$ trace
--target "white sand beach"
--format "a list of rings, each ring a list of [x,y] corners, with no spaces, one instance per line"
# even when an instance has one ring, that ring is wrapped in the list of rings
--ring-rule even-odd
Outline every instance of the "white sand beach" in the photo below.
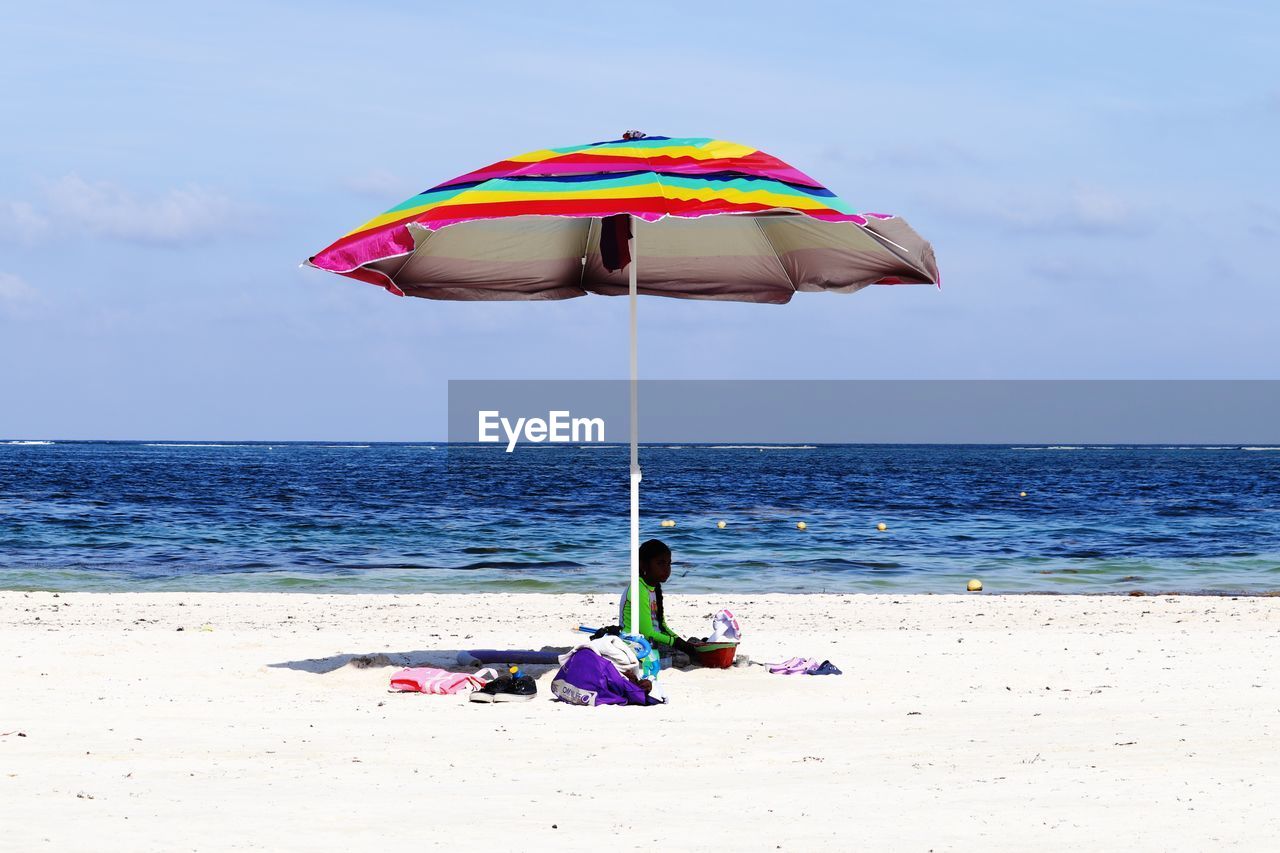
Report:
[[[0,592],[0,827],[0,847],[12,850],[575,849],[778,850],[1274,849],[1280,831],[1280,598],[816,595],[668,596],[669,620],[689,632],[702,631],[714,609],[728,605],[744,623],[744,651],[759,661],[802,655],[830,658],[845,670],[840,677],[776,676],[759,667],[663,673],[674,702],[657,708],[580,708],[551,701],[544,669],[536,701],[482,706],[457,697],[388,694],[388,676],[402,662],[450,663],[460,648],[568,646],[578,624],[609,620],[614,596],[544,595],[65,594]]]

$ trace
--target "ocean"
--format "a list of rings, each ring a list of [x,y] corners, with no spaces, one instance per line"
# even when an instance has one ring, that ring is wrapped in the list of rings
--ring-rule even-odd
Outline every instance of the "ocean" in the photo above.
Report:
[[[330,592],[620,591],[628,574],[628,471],[626,446],[523,445],[508,455],[500,447],[427,444],[180,442],[42,442],[0,441],[0,589],[73,591],[297,591]],[[673,593],[859,592],[958,593],[978,577],[988,592],[1264,594],[1280,590],[1280,448],[1239,446],[643,445],[642,538],[661,537],[674,550]]]

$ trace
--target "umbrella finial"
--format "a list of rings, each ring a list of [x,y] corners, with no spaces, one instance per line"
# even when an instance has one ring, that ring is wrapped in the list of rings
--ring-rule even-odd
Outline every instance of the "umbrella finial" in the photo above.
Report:
[[[626,130],[622,136],[622,140],[636,140],[645,138],[647,134],[638,130]]]

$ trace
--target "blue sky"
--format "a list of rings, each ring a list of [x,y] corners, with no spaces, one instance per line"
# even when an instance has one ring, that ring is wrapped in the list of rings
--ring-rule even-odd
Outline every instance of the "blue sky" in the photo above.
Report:
[[[1280,294],[1272,251],[1280,237],[1280,62],[1273,48],[1280,17],[1273,4],[1174,2],[799,4],[454,4],[276,4],[236,4],[22,4],[8,11],[0,45],[0,359],[0,437],[436,440],[444,435],[448,378],[625,378],[626,301],[593,297],[548,304],[441,303],[404,299],[296,264],[356,224],[437,181],[525,150],[610,138],[631,127],[655,134],[721,137],[757,146],[812,174],[860,209],[900,213],[936,245],[945,288],[873,288],[851,297],[803,294],[784,307],[642,299],[641,371],[653,378],[1279,378]]]

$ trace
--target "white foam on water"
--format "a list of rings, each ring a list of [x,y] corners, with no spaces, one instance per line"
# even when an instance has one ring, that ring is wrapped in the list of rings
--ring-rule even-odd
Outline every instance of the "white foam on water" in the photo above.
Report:
[[[1280,451],[1280,447],[1274,446],[1247,446],[1239,448],[1242,450],[1247,451]]]
[[[763,451],[768,450],[809,450],[816,449],[816,446],[810,445],[796,445],[792,446],[772,445],[718,445],[711,446],[707,449],[729,450],[736,449],[751,449]]]
[[[10,440],[3,442],[3,444],[13,446],[34,446],[51,445],[55,442],[46,440]]]
[[[256,447],[261,445],[239,444],[197,443],[144,443],[143,446],[156,447],[200,448],[218,448],[241,447]]]

